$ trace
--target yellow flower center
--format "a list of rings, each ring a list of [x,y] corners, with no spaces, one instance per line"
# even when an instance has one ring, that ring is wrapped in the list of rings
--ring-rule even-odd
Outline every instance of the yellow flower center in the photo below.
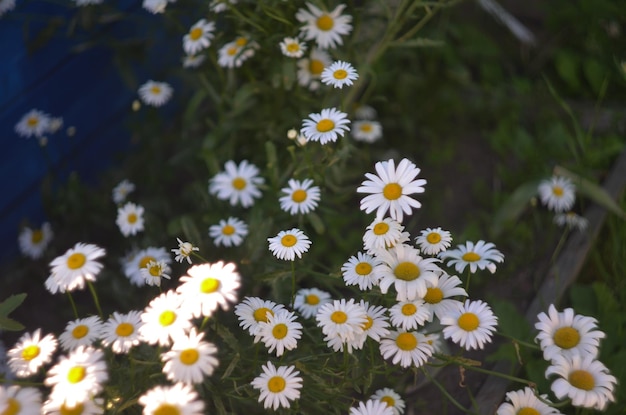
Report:
[[[80,268],[84,265],[86,261],[86,257],[84,254],[80,253],[74,253],[67,258],[67,264],[68,268],[75,270]]]
[[[247,183],[246,180],[240,177],[238,177],[232,180],[232,185],[235,189],[240,191],[246,188]]]
[[[6,402],[7,406],[5,410],[3,411],[1,415],[15,415],[19,414],[21,410],[21,406],[18,400],[9,397]]]
[[[404,351],[409,351],[413,350],[417,347],[418,343],[417,338],[413,334],[409,333],[400,333],[396,339],[396,344],[398,348]]]
[[[332,321],[337,324],[344,324],[347,320],[348,317],[346,313],[342,311],[336,311],[331,314],[331,321]]]
[[[238,47],[245,47],[248,42],[248,40],[247,39],[243,37],[238,37],[235,42]]]
[[[299,51],[300,50],[300,46],[298,43],[294,42],[287,44],[286,47],[287,51],[291,53],[295,53]]]
[[[340,80],[344,79],[348,76],[348,72],[346,70],[342,69],[339,69],[335,71],[334,70],[333,77],[336,79]]]
[[[424,297],[424,301],[427,303],[432,304],[436,304],[442,301],[443,297],[443,293],[441,289],[437,287],[429,287],[428,286],[426,295]]]
[[[192,348],[190,348],[182,351],[181,352],[179,358],[182,363],[186,365],[192,365],[196,363],[199,357],[199,353],[196,349]]]
[[[152,86],[150,90],[151,90],[152,94],[157,95],[161,94],[161,88],[158,86]]]
[[[78,325],[73,329],[71,333],[74,339],[81,339],[87,335],[89,331],[89,328],[85,325]]]
[[[292,199],[295,203],[301,203],[307,199],[307,192],[302,189],[298,189],[293,192],[291,197]]]
[[[179,408],[174,405],[166,403],[163,403],[160,405],[153,411],[153,415],[181,415],[181,410],[180,412]]]
[[[149,262],[153,261],[156,262],[156,258],[155,258],[151,256],[144,256],[139,262],[139,268],[146,268]]]
[[[305,302],[310,305],[315,305],[319,304],[320,300],[318,296],[314,294],[310,294],[305,297]]]
[[[466,262],[475,262],[480,260],[481,258],[481,256],[474,252],[467,252],[460,258]]]
[[[73,366],[67,373],[67,379],[70,383],[75,384],[80,382],[85,378],[86,374],[86,370],[84,367],[80,366]]]
[[[225,225],[222,229],[222,233],[225,235],[231,235],[235,233],[235,228],[231,225]]]
[[[574,347],[578,345],[580,340],[580,336],[579,331],[572,327],[561,327],[554,332],[553,339],[555,344],[559,347],[563,349],[569,349]]]
[[[162,266],[157,263],[152,265],[148,268],[148,270],[150,275],[154,277],[160,277],[162,273]]]
[[[131,323],[123,322],[118,325],[115,331],[118,336],[123,337],[127,337],[134,333],[134,327]]]
[[[288,333],[288,328],[286,324],[282,323],[275,325],[272,330],[272,334],[274,338],[279,339],[279,340],[285,338]]]
[[[316,126],[316,127],[318,131],[324,133],[333,130],[335,126],[335,124],[332,120],[328,119],[323,119],[319,121],[318,122]]]
[[[389,225],[385,222],[378,222],[373,228],[373,230],[374,234],[379,236],[382,235],[386,234],[389,230]]]
[[[472,313],[466,312],[458,318],[457,322],[460,328],[468,332],[473,331],[478,327],[480,322],[476,314]]]
[[[34,344],[28,346],[23,349],[21,355],[23,360],[29,361],[35,358],[40,354],[41,350],[39,346]]]
[[[288,235],[284,235],[281,239],[281,244],[286,247],[292,247],[297,243],[297,239],[294,235],[290,234],[286,234]]]
[[[268,314],[273,316],[274,315],[273,311],[265,307],[262,307],[257,309],[253,312],[253,316],[256,322],[267,322],[268,320]]]
[[[409,304],[404,304],[401,308],[401,310],[402,314],[406,316],[410,316],[415,314],[417,310],[417,307],[413,304],[411,303],[407,303]]]
[[[324,64],[321,60],[311,59],[309,63],[309,70],[313,76],[318,76],[323,72],[324,68]]]
[[[435,232],[430,232],[426,237],[427,242],[434,245],[440,242],[441,242],[441,236],[440,234]]]
[[[569,383],[576,388],[583,390],[590,391],[594,389],[595,385],[595,380],[592,374],[587,371],[583,370],[575,370],[569,374],[568,379]]]
[[[189,36],[191,40],[196,41],[202,37],[203,31],[201,28],[194,28],[189,32]]]
[[[388,407],[394,407],[395,403],[395,401],[392,397],[387,395],[388,396],[384,396],[379,400],[387,404]]]
[[[516,415],[541,415],[541,413],[534,408],[530,407],[521,407],[516,413]]]
[[[355,267],[355,271],[358,275],[365,276],[369,275],[372,271],[373,267],[372,269],[372,265],[366,262],[359,262]]]
[[[42,241],[43,239],[43,232],[40,230],[33,230],[31,234],[31,242],[34,244],[36,244]]]
[[[418,266],[412,262],[401,262],[395,267],[394,271],[394,275],[399,279],[405,281],[412,281],[420,277],[420,270]]]
[[[239,50],[239,48],[235,47],[231,47],[227,49],[227,53],[229,56],[233,56],[237,54]]]
[[[36,117],[29,117],[27,121],[27,125],[30,127],[34,127],[38,125],[39,123],[39,119]]]
[[[203,280],[200,285],[200,290],[202,293],[209,294],[215,292],[219,289],[220,285],[220,281],[216,279],[210,277]]]
[[[324,14],[321,16],[316,20],[316,24],[317,28],[323,31],[327,31],[331,30],[334,26],[334,21],[332,17],[328,14]]]
[[[559,197],[563,196],[564,192],[563,188],[562,188],[559,186],[553,186],[552,190],[554,195]]]
[[[177,314],[174,312],[170,310],[165,310],[167,311],[162,312],[159,317],[159,324],[163,326],[169,326],[175,322],[177,318]]]
[[[374,322],[372,318],[369,315],[365,317],[367,319],[365,323],[361,326],[364,331],[366,331],[370,329],[373,326]]]
[[[368,123],[363,123],[362,125],[361,123],[360,130],[363,132],[368,133],[372,131],[372,125]]]
[[[274,376],[268,380],[268,390],[273,393],[278,393],[282,392],[285,388],[286,386],[286,382],[284,378],[280,376]]]
[[[399,184],[395,183],[388,183],[383,189],[383,196],[388,200],[396,200],[402,196],[402,188]]]
[[[137,221],[138,217],[137,216],[135,213],[130,213],[127,217],[127,219],[128,223],[133,224]]]
[[[78,403],[73,407],[68,407],[64,402],[59,409],[59,411],[60,415],[80,415],[84,412],[84,407],[82,403]]]

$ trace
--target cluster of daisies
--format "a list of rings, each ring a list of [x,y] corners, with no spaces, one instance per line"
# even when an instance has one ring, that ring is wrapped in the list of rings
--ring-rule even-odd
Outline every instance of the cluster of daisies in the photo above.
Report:
[[[538,193],[541,201],[548,209],[554,213],[554,223],[560,226],[564,226],[570,229],[576,229],[583,232],[588,226],[588,220],[572,210],[576,199],[576,186],[569,178],[562,176],[553,176],[549,179],[543,180],[538,184]]]

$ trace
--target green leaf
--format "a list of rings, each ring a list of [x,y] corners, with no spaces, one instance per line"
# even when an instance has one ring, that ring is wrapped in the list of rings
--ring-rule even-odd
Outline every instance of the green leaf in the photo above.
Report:
[[[576,90],[580,89],[579,63],[576,55],[562,50],[555,55],[555,63],[556,69],[560,76],[572,89]]]
[[[590,290],[588,285],[578,284],[573,284],[569,290],[569,296],[573,307],[576,313],[585,315],[590,316],[596,314],[597,308],[597,304],[596,297],[592,295],[588,295]]]
[[[180,221],[181,227],[186,238],[194,245],[198,245],[202,239],[200,232],[194,220],[190,216],[186,215],[180,217]]]
[[[19,331],[24,330],[25,326],[18,322],[5,316],[0,316],[0,329],[2,330],[15,331]]]
[[[0,304],[0,316],[6,316],[18,307],[25,299],[27,295],[26,293],[21,293],[19,294],[13,295],[8,298],[1,303]]]
[[[602,85],[607,74],[606,68],[601,65],[596,59],[588,58],[583,63],[583,71],[587,80],[593,89],[594,93],[599,94],[602,88]]]
[[[498,236],[502,231],[506,225],[515,222],[529,205],[530,200],[536,196],[539,183],[538,179],[537,181],[528,182],[523,184],[517,188],[498,210],[495,214],[492,225],[492,231],[493,237]]]
[[[310,213],[306,215],[317,234],[321,235],[325,233],[325,226],[323,222],[319,216],[314,212],[310,212]]]

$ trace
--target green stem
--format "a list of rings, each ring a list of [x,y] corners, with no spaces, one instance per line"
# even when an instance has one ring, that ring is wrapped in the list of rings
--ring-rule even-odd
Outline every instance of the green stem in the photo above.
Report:
[[[92,297],[93,297],[96,308],[101,319],[103,319],[103,313],[101,309],[98,297],[95,288],[91,282],[87,280],[87,284],[91,293]]]
[[[514,382],[525,384],[531,386],[531,387],[535,385],[535,383],[529,380],[520,378],[513,376],[494,371],[481,368],[474,365],[464,363],[461,361],[450,356],[437,354],[438,355],[434,355],[441,360],[456,364],[467,369],[481,373],[498,377]]]
[[[71,291],[66,291],[68,297],[72,307],[75,318],[77,319],[79,318],[77,310],[76,305],[70,292]]]
[[[207,316],[205,316],[200,326],[199,330],[201,333],[204,329],[209,320],[209,317]]]
[[[464,407],[453,397],[449,394],[445,387],[432,377],[424,367],[421,367],[422,370],[425,375],[441,392],[451,403],[463,413],[466,414],[479,415],[475,413]]]
[[[541,350],[541,348],[536,344],[528,342],[523,341],[506,334],[498,331],[494,332],[500,336],[512,341],[513,342],[528,348],[535,350]]]
[[[292,275],[292,284],[291,303],[291,309],[293,309],[294,308],[295,300],[296,284],[295,267],[295,261],[291,261]]]
[[[467,282],[466,280],[466,283],[465,290],[469,297],[469,289],[471,277],[472,273],[471,274],[471,269],[468,264]]]

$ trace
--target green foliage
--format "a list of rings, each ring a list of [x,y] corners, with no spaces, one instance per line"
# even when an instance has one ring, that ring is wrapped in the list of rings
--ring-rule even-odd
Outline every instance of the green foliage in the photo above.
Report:
[[[12,295],[0,303],[0,330],[20,331],[24,329],[24,325],[8,317],[9,314],[22,304],[25,299],[27,295],[25,292],[20,294]]]

